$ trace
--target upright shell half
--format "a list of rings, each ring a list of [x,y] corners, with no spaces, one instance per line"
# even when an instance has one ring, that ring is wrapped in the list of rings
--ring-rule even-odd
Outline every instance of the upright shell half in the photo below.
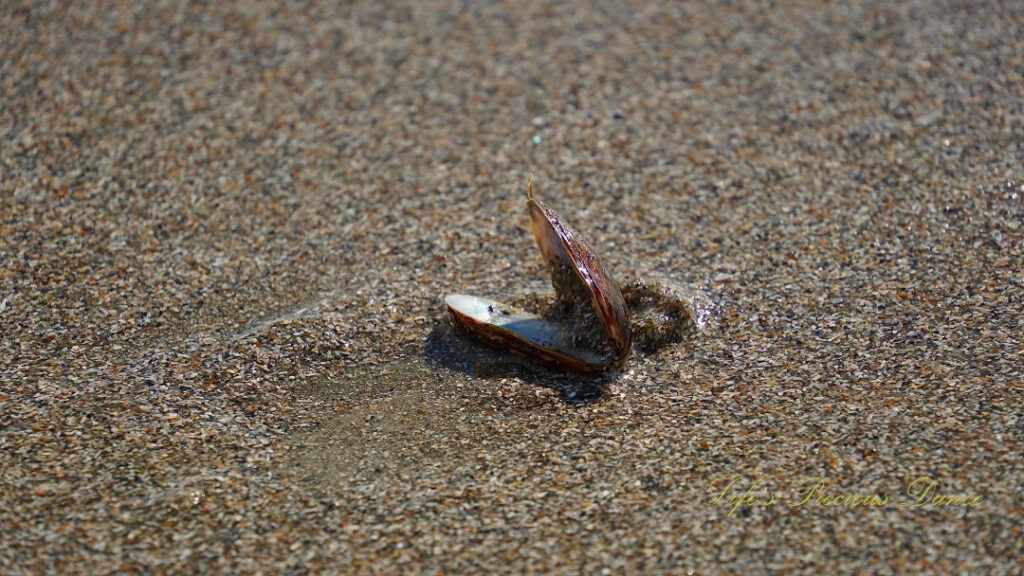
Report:
[[[544,258],[556,293],[557,304],[543,315],[525,311],[487,298],[457,294],[447,295],[445,300],[457,328],[469,336],[495,348],[511,351],[536,363],[559,370],[590,374],[597,374],[621,368],[629,355],[631,338],[629,313],[619,287],[604,267],[589,243],[554,211],[533,196],[531,176],[526,201],[533,235]]]

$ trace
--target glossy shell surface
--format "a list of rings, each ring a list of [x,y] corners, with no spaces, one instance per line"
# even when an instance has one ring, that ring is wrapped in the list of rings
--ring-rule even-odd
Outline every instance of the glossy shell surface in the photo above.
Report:
[[[603,266],[590,244],[553,210],[533,197],[531,180],[527,201],[532,232],[545,260],[557,296],[556,311],[561,313],[542,316],[485,298],[460,294],[448,295],[445,300],[459,331],[492,347],[510,351],[547,367],[574,372],[595,374],[617,369],[625,363],[630,351],[630,322],[628,309],[618,285]]]
[[[589,292],[593,309],[596,313],[611,345],[610,353],[614,361],[619,364],[624,362],[630,350],[630,323],[629,312],[619,287],[612,276],[608,273],[588,241],[551,209],[530,195],[527,202],[533,234],[545,258],[557,296],[562,300],[571,300],[578,288],[572,286],[572,280],[560,281],[557,267],[568,268]]]
[[[523,311],[490,299],[453,293],[444,299],[456,322],[456,327],[468,336],[496,348],[510,351],[547,367],[581,373],[599,373],[607,370],[605,359],[594,351],[578,346],[564,326],[549,321],[535,314]]]

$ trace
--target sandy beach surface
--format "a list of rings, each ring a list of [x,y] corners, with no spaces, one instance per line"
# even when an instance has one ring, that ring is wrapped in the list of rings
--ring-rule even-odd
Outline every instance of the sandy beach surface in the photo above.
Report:
[[[1020,574],[1024,567],[1024,343],[1024,4],[1017,2],[804,3],[514,2],[7,2],[0,3],[0,573],[430,573],[726,574],[737,573]],[[523,205],[530,172],[541,197],[588,237],[615,277],[675,284],[710,303],[704,330],[691,326],[675,344],[634,354],[623,372],[594,379],[549,372],[459,338],[450,327],[442,296],[453,291],[511,300],[552,292]]]

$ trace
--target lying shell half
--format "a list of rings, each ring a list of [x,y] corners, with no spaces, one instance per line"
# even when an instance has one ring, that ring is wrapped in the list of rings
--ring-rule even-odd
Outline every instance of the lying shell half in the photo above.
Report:
[[[561,370],[594,374],[621,368],[630,352],[630,324],[629,313],[619,287],[603,266],[588,242],[554,211],[532,196],[532,176],[528,188],[527,206],[533,234],[547,265],[558,304],[542,316],[485,298],[458,294],[447,296],[445,300],[458,328],[470,336],[492,347],[513,352],[541,365]]]

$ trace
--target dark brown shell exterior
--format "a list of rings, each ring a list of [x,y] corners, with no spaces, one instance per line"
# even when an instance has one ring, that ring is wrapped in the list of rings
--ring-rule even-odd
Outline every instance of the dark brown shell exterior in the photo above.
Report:
[[[629,312],[619,287],[613,278],[606,270],[588,241],[553,210],[529,193],[527,201],[533,233],[542,251],[546,252],[542,241],[545,223],[558,236],[567,257],[578,278],[590,291],[594,307],[600,318],[602,325],[611,345],[611,367],[621,367],[629,356],[631,337]],[[550,263],[549,255],[545,253],[545,259]]]

